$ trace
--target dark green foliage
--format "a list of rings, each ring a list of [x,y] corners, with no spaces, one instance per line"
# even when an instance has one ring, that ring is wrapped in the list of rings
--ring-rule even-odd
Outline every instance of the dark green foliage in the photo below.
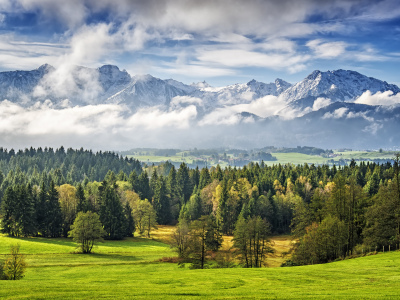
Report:
[[[124,212],[126,220],[126,224],[125,229],[126,229],[125,234],[126,237],[132,237],[134,236],[135,228],[135,223],[132,212],[132,208],[130,206],[128,202],[127,201],[124,207]]]
[[[50,174],[56,185],[60,185],[66,183],[72,184],[77,181],[83,181],[86,175],[90,181],[100,181],[105,177],[108,171],[112,171],[116,174],[123,172],[129,175],[133,170],[138,174],[142,172],[141,164],[138,160],[130,159],[123,159],[113,152],[101,152],[94,153],[90,150],[84,150],[82,149],[76,150],[69,148],[66,152],[62,146],[55,151],[51,148],[26,149],[17,153],[13,150],[8,151],[0,147],[0,171],[2,175],[7,174],[6,178],[2,179],[0,174],[0,186],[7,177],[10,171],[13,171],[13,176],[18,175],[19,179],[10,183],[7,179],[6,185],[1,188],[4,192],[9,184],[27,184],[26,176],[30,177],[33,184],[39,184],[39,182],[44,181],[46,185],[51,183],[47,178],[39,178],[41,173]],[[25,175],[20,176],[18,172]]]
[[[45,215],[46,232],[46,236],[51,237],[60,237],[62,232],[62,225],[63,219],[58,197],[59,197],[53,181],[51,181],[50,186],[47,193],[47,197],[45,207],[46,208]]]
[[[26,186],[18,184],[17,185],[8,187],[4,196],[2,204],[2,225],[3,227],[2,232],[13,236],[30,236],[35,234],[36,232],[35,200],[30,185]]]
[[[100,219],[104,227],[106,234],[105,238],[115,240],[121,239],[125,236],[126,232],[126,220],[121,202],[115,186],[113,185],[109,185],[107,182],[103,181],[103,188],[101,200],[100,213]]]
[[[190,239],[188,249],[187,257],[187,261],[191,263],[191,268],[198,268],[203,269],[206,263],[206,251],[217,251],[221,247],[222,243],[222,236],[216,223],[214,218],[210,216],[202,216],[197,220],[193,221],[190,225],[190,233],[189,231]]]
[[[90,204],[86,198],[84,192],[84,190],[81,184],[78,184],[76,191],[77,205],[77,213],[82,212],[86,212],[90,210],[91,210]]]
[[[296,246],[296,250],[292,258],[293,262],[299,265],[322,263],[332,261],[342,256],[344,247],[346,243],[347,234],[346,233],[347,229],[344,221],[340,221],[338,217],[333,217],[329,215],[320,224],[314,223],[308,227],[305,235],[301,238]]]
[[[176,177],[179,194],[182,200],[182,204],[187,202],[189,200],[192,193],[193,188],[189,175],[189,170],[186,164],[182,163],[179,168]]]
[[[141,199],[146,199],[151,200],[152,197],[151,192],[148,175],[146,171],[144,172],[142,172],[138,178],[137,189],[138,190],[135,190],[139,195]]]
[[[157,223],[161,225],[169,224],[171,221],[171,215],[170,200],[168,194],[166,182],[163,176],[161,175],[155,184],[154,191],[154,195],[153,206],[156,212],[157,216]]]

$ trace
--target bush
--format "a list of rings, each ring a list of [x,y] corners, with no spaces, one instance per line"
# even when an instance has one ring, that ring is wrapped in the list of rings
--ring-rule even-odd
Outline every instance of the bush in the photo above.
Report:
[[[5,279],[4,272],[4,268],[3,270],[5,262],[4,260],[0,260],[0,280],[1,280]]]
[[[26,267],[25,257],[20,253],[20,246],[18,245],[12,245],[10,248],[10,252],[11,252],[8,256],[8,257],[4,263],[4,266],[2,271],[3,273],[3,278],[7,280],[18,280],[23,278],[24,276],[25,271]]]
[[[289,267],[298,266],[298,264],[297,264],[291,260],[286,260],[285,262],[281,264],[281,267]]]

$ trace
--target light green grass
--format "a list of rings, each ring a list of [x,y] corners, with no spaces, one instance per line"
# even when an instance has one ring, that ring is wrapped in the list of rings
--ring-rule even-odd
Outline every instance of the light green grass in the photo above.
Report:
[[[49,240],[39,239],[16,239],[0,236],[0,252],[5,253],[10,243],[20,242],[22,252],[26,254],[29,265],[25,278],[19,281],[0,281],[0,299],[159,299],[186,299],[190,298],[203,299],[298,299],[305,298],[346,299],[398,299],[400,295],[400,252],[393,252],[337,262],[323,265],[283,268],[243,269],[239,268],[225,269],[190,270],[186,268],[179,268],[176,264],[155,262],[158,258],[174,255],[167,245],[152,240],[136,239],[114,242],[107,242],[96,249],[95,255],[70,254],[75,250],[74,243],[64,239]]]
[[[383,151],[382,153],[378,152],[353,151],[349,151],[345,152],[334,152],[341,155],[335,158],[349,159],[353,159],[351,158],[358,159],[362,158],[365,159],[372,159],[370,160],[377,159],[393,159],[395,155],[395,152],[389,151]]]
[[[321,164],[327,162],[328,158],[324,158],[320,156],[310,155],[298,153],[270,153],[277,158],[277,161],[271,161],[265,162],[266,164],[271,165],[280,163],[281,164],[286,164],[288,163],[297,165],[298,164],[302,164],[306,163],[310,164],[314,163],[315,164]]]
[[[275,161],[265,161],[264,163],[270,166],[277,164],[293,164],[295,165],[307,163],[308,164],[324,164],[331,160],[337,161],[341,159],[346,159],[350,160],[354,158],[355,159],[373,160],[376,159],[386,159],[391,160],[394,156],[394,152],[381,152],[383,153],[376,152],[354,151],[347,151],[345,152],[335,152],[335,154],[339,154],[338,156],[331,158],[327,158],[316,155],[310,155],[299,153],[270,153],[278,159]],[[196,157],[192,156],[182,157],[181,155],[171,156],[141,156],[136,155],[134,156],[128,155],[128,157],[133,157],[143,162],[152,163],[157,163],[165,161],[178,162],[183,162],[191,164]],[[223,168],[228,166],[228,164],[222,161],[219,165]],[[207,163],[211,166],[216,166],[218,163]]]

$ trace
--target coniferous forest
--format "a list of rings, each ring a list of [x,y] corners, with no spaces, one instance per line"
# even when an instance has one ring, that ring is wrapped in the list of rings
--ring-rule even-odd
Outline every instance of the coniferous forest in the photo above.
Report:
[[[189,231],[201,237],[202,244],[198,244],[202,251],[217,251],[221,244],[221,235],[232,235],[242,263],[246,267],[262,267],[263,255],[273,250],[268,243],[268,235],[291,234],[294,242],[291,257],[285,265],[298,265],[322,263],[387,247],[398,249],[400,241],[400,210],[399,155],[384,164],[362,162],[358,164],[353,161],[347,166],[341,167],[322,165],[279,165],[268,166],[263,163],[252,163],[241,168],[229,167],[223,169],[219,167],[190,169],[184,162],[177,169],[169,162],[156,166],[147,166],[134,159],[128,159],[111,152],[65,149],[61,147],[55,150],[51,148],[33,148],[17,151],[0,148],[1,231],[11,236],[67,237],[78,212],[96,212],[104,229],[106,239],[122,239],[137,233],[150,236],[152,228],[159,224],[177,224],[176,229],[178,254],[184,259],[188,259],[185,253],[184,235]],[[203,267],[204,253],[196,261]]]

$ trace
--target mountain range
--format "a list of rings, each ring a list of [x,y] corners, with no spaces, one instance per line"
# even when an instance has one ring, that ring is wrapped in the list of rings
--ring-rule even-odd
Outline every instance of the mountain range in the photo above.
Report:
[[[96,69],[77,66],[65,68],[55,68],[47,64],[31,71],[16,71],[0,72],[0,101],[6,100],[25,108],[33,107],[45,103],[55,109],[90,105],[109,104],[123,106],[126,114],[131,116],[144,109],[155,109],[166,112],[177,111],[190,107],[196,107],[196,124],[201,126],[218,125],[243,125],[241,130],[245,134],[248,124],[256,124],[254,128],[265,131],[265,136],[275,141],[279,136],[284,140],[293,140],[315,146],[328,147],[335,143],[341,146],[366,147],[395,146],[398,139],[400,108],[397,101],[400,90],[398,86],[350,70],[314,71],[300,82],[292,84],[278,78],[273,83],[264,83],[257,80],[220,87],[212,87],[204,81],[188,85],[172,79],[163,80],[149,75],[139,75],[131,76],[126,70],[120,70],[117,66],[105,65]],[[281,133],[286,132],[285,138]]]

